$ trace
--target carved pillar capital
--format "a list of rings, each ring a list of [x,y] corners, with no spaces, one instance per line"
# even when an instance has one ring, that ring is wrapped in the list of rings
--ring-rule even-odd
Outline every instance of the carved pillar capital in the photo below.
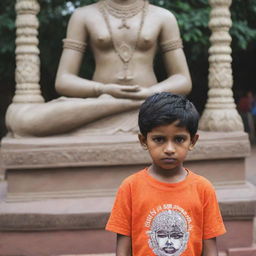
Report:
[[[36,16],[40,10],[40,6],[36,0],[16,0],[16,5],[15,7],[17,15],[16,20],[16,73],[15,71],[16,88],[15,95],[13,99],[13,103],[36,103],[45,102],[41,94],[39,82],[40,78],[40,65],[38,43],[38,37],[37,39],[39,25],[38,20]]]
[[[210,38],[211,46],[209,50],[209,73],[208,80],[209,84],[208,99],[203,114],[199,123],[199,127],[201,130],[212,131],[243,131],[243,124],[241,118],[236,109],[232,92],[233,80],[231,64],[232,61],[230,44],[232,39],[229,33],[229,30],[232,24],[229,8],[233,0],[208,0],[212,8],[210,16],[209,27],[213,33]]]

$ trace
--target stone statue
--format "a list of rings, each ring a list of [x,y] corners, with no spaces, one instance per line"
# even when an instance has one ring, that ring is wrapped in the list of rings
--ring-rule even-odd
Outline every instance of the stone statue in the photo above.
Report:
[[[66,37],[63,41],[63,51],[60,61],[56,79],[56,89],[61,95],[65,96],[46,103],[12,103],[7,112],[6,121],[8,129],[15,136],[46,136],[64,133],[71,133],[76,130],[83,129],[91,131],[106,129],[107,134],[122,131],[132,131],[137,124],[135,120],[136,112],[143,99],[157,92],[167,91],[187,95],[191,89],[191,80],[183,50],[178,26],[174,15],[167,10],[150,4],[147,0],[101,0],[96,3],[79,8],[73,13],[69,22]],[[83,56],[87,46],[91,47],[95,60],[95,71],[91,81],[78,76]],[[158,83],[153,70],[153,61],[158,47],[161,50],[168,78]]]

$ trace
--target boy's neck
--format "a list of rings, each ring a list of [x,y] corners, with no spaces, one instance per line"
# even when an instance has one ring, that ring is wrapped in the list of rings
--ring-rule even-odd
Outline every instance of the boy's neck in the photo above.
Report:
[[[174,169],[166,170],[161,169],[154,165],[154,162],[148,169],[149,175],[161,182],[170,183],[177,183],[183,181],[186,177],[188,173],[186,169],[182,166],[178,166],[178,167]]]

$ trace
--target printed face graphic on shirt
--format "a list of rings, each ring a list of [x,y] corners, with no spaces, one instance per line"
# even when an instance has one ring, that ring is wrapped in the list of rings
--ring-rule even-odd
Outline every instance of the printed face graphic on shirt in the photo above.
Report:
[[[189,236],[188,225],[185,217],[179,211],[173,210],[167,210],[159,213],[155,216],[151,224],[150,231],[148,232],[149,236],[149,243],[150,247],[157,256],[177,256],[181,255],[184,250],[186,249]]]

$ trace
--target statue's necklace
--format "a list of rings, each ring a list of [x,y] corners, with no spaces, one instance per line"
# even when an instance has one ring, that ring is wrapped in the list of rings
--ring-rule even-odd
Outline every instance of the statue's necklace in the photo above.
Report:
[[[99,9],[101,12],[103,16],[112,41],[113,46],[116,53],[122,62],[123,64],[123,73],[122,75],[118,77],[118,80],[126,82],[128,82],[134,78],[128,74],[128,69],[129,63],[132,58],[135,51],[140,37],[144,22],[148,5],[148,1],[147,0],[141,1],[143,5],[141,10],[142,12],[140,24],[138,30],[136,39],[135,43],[132,48],[128,43],[123,42],[119,45],[116,43],[110,23],[106,10],[108,10],[105,6],[105,2],[108,0],[104,0],[99,2]]]
[[[133,3],[129,5],[121,5],[116,3],[112,0],[105,0],[104,2],[103,0],[104,7],[110,15],[114,17],[122,20],[122,24],[117,28],[121,29],[124,28],[128,29],[131,28],[127,25],[126,20],[127,19],[131,18],[138,14],[140,12],[141,12],[144,6],[144,1],[138,0]]]

